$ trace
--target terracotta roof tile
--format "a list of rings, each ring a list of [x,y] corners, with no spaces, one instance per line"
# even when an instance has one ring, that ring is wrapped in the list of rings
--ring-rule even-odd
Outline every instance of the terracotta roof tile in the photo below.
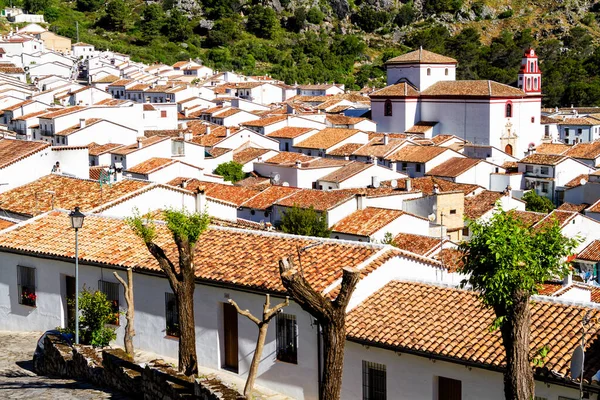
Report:
[[[457,60],[453,58],[445,56],[423,49],[419,49],[393,58],[386,61],[386,64],[412,64],[416,63],[421,64],[457,64]]]
[[[134,80],[126,79],[122,79],[115,81],[109,85],[108,86],[108,87],[125,86],[129,84],[134,83]]]
[[[287,119],[287,115],[276,115],[278,116],[273,116],[262,118],[257,120],[249,121],[239,124],[243,126],[263,127],[279,122],[284,121]]]
[[[348,164],[318,179],[321,181],[340,183],[343,182],[361,172],[373,166],[373,164],[368,164],[356,161],[353,161]]]
[[[0,219],[0,230],[3,230],[15,225],[17,223],[3,219]]]
[[[414,125],[410,128],[405,131],[406,133],[417,134],[423,134],[428,132],[433,129],[433,127],[439,123],[437,122],[433,121],[419,121]]]
[[[266,162],[270,164],[287,165],[293,165],[298,161],[303,162],[307,162],[315,160],[316,158],[311,156],[305,155],[301,153],[291,152],[280,152],[280,153],[268,159]]]
[[[564,186],[570,188],[581,186],[583,180],[587,183],[588,180],[589,182],[589,174],[580,174],[565,184]]]
[[[271,184],[270,178],[266,177],[256,176],[250,176],[237,182],[236,181],[235,185],[249,188],[259,190],[263,190],[269,188]]]
[[[38,117],[39,116],[47,113],[49,111],[45,110],[41,110],[43,111],[39,111],[27,114],[14,118],[12,119],[15,120],[26,120],[30,118]]]
[[[431,141],[436,145],[440,145],[452,139],[458,139],[464,143],[464,139],[458,137],[454,135],[444,134],[439,134],[441,135],[436,135],[431,138]]]
[[[278,261],[282,257],[297,253],[297,249],[323,241],[322,245],[309,248],[301,256],[304,276],[317,291],[322,291],[342,276],[342,267],[357,267],[381,250],[379,245],[340,243],[334,240],[321,239],[237,229],[212,227],[202,234],[195,248],[195,263],[200,266],[197,270],[197,278],[203,281],[226,283],[234,286],[281,293],[285,292],[280,279]],[[108,265],[115,265],[142,270],[160,271],[158,264],[148,251],[143,242],[122,219],[111,218],[89,215],[79,231],[79,256],[82,263],[92,262]],[[34,220],[0,236],[0,248],[47,256],[74,258],[73,235],[67,213],[54,211],[41,218]],[[166,254],[172,261],[177,259],[177,251],[170,233],[164,224],[156,222],[156,243],[165,249]]]
[[[311,206],[318,211],[326,211],[334,207],[355,197],[354,194],[341,191],[324,191],[308,189],[305,189],[294,193],[289,196],[279,200],[276,204],[287,207],[291,207],[296,206],[300,208],[310,208]]]
[[[560,143],[542,143],[535,148],[535,152],[541,154],[551,154],[560,155],[565,154],[568,150],[572,148],[572,146]]]
[[[74,178],[55,174],[45,176],[27,184],[0,194],[0,208],[6,211],[31,216],[36,215],[54,208],[72,209],[76,206],[80,207],[82,211],[87,211],[131,193],[148,185],[148,182],[132,180],[123,180],[111,185],[100,185],[97,181]]]
[[[267,137],[278,138],[284,138],[293,139],[313,130],[315,128],[293,127],[285,127],[277,130],[266,135]]]
[[[592,261],[596,262],[600,262],[600,240],[594,240],[589,244],[577,255],[577,259]]]
[[[589,212],[600,213],[600,199],[597,201],[584,211]]]
[[[273,185],[264,190],[258,194],[254,196],[242,204],[241,206],[244,207],[261,210],[265,210],[270,207],[276,202],[301,190],[302,189],[291,187],[279,186]]]
[[[325,120],[334,125],[353,125],[363,121],[366,121],[366,118],[356,117],[351,117],[343,115],[328,115]]]
[[[489,98],[490,97],[508,97],[519,98],[527,96],[521,89],[489,80],[458,80],[456,81],[439,81],[433,84],[421,92],[421,96],[444,97],[454,97],[452,96],[468,97],[472,96]]]
[[[47,119],[52,119],[68,114],[79,111],[86,108],[85,106],[71,106],[73,107],[68,107],[60,110],[48,113],[40,117],[40,118]]]
[[[178,161],[168,158],[153,157],[127,169],[127,173],[128,172],[139,174],[148,174],[164,168],[177,162]]]
[[[326,128],[299,143],[296,144],[295,147],[317,149],[327,149],[347,139],[360,132],[359,130],[355,129],[333,128]]]
[[[365,145],[361,144],[355,143],[348,143],[328,152],[329,157],[330,156],[335,156],[346,157],[351,155],[356,151]]]
[[[547,216],[547,214],[535,212],[527,211],[514,210],[510,210],[509,213],[513,215],[527,226],[529,227],[534,225],[540,221]]]
[[[520,160],[519,163],[524,164],[550,165],[556,165],[568,158],[562,155],[544,154],[534,153]]]
[[[464,263],[464,253],[456,248],[444,248],[441,250],[432,257],[433,259],[438,260],[442,263],[443,267],[447,269],[449,273],[453,273],[463,267]]]
[[[233,151],[232,149],[219,147],[212,147],[211,149],[207,150],[211,158],[216,158]]]
[[[472,197],[465,198],[465,202],[464,209],[465,217],[471,220],[475,220],[481,217],[486,213],[491,210],[495,207],[497,202],[503,197],[503,193],[499,192],[488,191],[486,190]]]
[[[104,120],[97,118],[91,118],[85,120],[85,124],[84,128],[81,128],[81,124],[77,124],[71,127],[61,131],[55,133],[55,135],[60,136],[67,136],[87,127],[95,124]]]
[[[234,151],[233,160],[234,161],[241,164],[245,164],[271,151],[270,149],[249,147],[239,151]]]
[[[600,156],[600,141],[594,141],[596,142],[583,143],[579,143],[571,147],[564,155],[574,158],[594,160]]]
[[[590,119],[583,117],[571,117],[569,118],[564,118],[561,120],[559,120],[558,125],[568,125],[583,126],[587,126],[600,125],[600,122],[592,119]]]
[[[391,97],[419,97],[419,92],[415,87],[410,84],[406,82],[395,84],[376,91],[370,94],[370,98],[375,98],[382,97],[386,98]]]
[[[123,155],[127,155],[136,151],[140,150],[137,143],[120,147],[110,151],[112,154]],[[142,144],[142,148],[167,140],[171,139],[169,137],[159,136],[153,136],[151,137],[143,138],[139,138]]]
[[[590,206],[590,205],[586,203],[578,204],[574,204],[566,202],[558,206],[557,210],[568,211],[582,213],[586,208]]]
[[[401,233],[393,238],[393,245],[399,248],[419,255],[426,256],[430,254],[441,245],[441,239],[435,237],[405,233]]]
[[[396,210],[381,208],[367,207],[361,210],[358,210],[339,221],[331,227],[331,232],[336,232],[353,235],[364,236],[368,237],[386,226],[404,214],[406,214],[400,210]]]
[[[372,157],[383,158],[394,152],[397,149],[405,143],[404,139],[388,139],[388,143],[384,145],[384,140],[382,136],[381,138],[373,138],[366,144],[352,153],[352,155],[359,156]]]
[[[104,77],[97,80],[94,80],[93,83],[113,83],[119,80],[119,77],[118,77],[114,75],[108,75]]]
[[[197,189],[203,189],[207,198],[209,198],[237,206],[238,207],[259,193],[259,191],[245,187],[198,180],[198,179],[177,178],[167,183],[168,185],[177,186],[181,186],[182,181],[186,181],[186,190],[194,191]]]
[[[542,115],[540,118],[540,124],[556,124],[560,121],[559,120],[554,118]]]
[[[426,163],[446,151],[450,151],[449,149],[435,146],[424,146],[408,145],[388,156],[387,159],[393,162],[401,162]]]
[[[106,172],[108,167],[106,166],[90,166],[89,169],[89,179],[92,180],[97,181],[99,180],[102,173],[102,172]]]
[[[411,178],[412,187],[413,191],[417,190],[423,192],[424,195],[432,195],[434,191],[434,185],[437,185],[441,192],[446,192],[461,191],[466,195],[472,194],[482,188],[478,185],[457,183],[445,179],[428,176],[424,176],[426,177]],[[406,190],[406,179],[404,180],[397,180],[399,190]],[[392,181],[382,181],[380,186],[389,188]]]
[[[456,178],[458,176],[466,172],[477,165],[483,161],[479,159],[475,159],[463,157],[455,157],[451,158],[427,172],[426,175],[442,177]]]
[[[547,224],[558,222],[559,226],[562,228],[579,214],[575,212],[560,210],[555,209],[541,220],[533,226],[536,227],[541,227]]]
[[[25,100],[21,102],[20,102],[8,107],[3,109],[3,111],[13,111],[18,109],[23,106],[30,104],[34,102],[34,100]]]
[[[347,336],[351,340],[424,356],[436,356],[454,359],[458,362],[466,362],[499,368],[505,367],[505,354],[499,330],[489,331],[495,317],[491,309],[483,306],[474,292],[419,283],[392,281],[348,313],[346,322]],[[600,310],[536,300],[531,303],[531,357],[540,348],[551,343],[544,368],[535,372],[542,374],[552,371],[567,376],[572,352],[579,345],[581,320],[588,310],[594,319],[600,314]],[[587,349],[586,354],[585,379],[589,381],[600,366],[597,338],[599,325],[592,325],[586,336]]]
[[[120,147],[124,146],[125,145],[113,143],[108,143],[103,145],[99,145],[95,143],[90,143],[88,146],[88,151],[90,156],[98,156],[104,154]]]
[[[4,168],[17,162],[38,152],[49,148],[50,146],[47,142],[29,141],[5,139],[0,139],[0,169]]]

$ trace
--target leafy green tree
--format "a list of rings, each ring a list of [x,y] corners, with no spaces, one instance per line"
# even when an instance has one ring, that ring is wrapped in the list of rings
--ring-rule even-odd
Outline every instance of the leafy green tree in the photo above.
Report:
[[[234,161],[229,162],[218,165],[214,172],[218,175],[223,176],[224,180],[234,183],[245,178],[247,174],[243,170],[243,165],[238,163]]]
[[[238,18],[224,18],[215,22],[214,26],[208,33],[206,42],[208,47],[215,47],[219,46],[230,45],[240,37],[243,30]]]
[[[179,10],[175,8],[170,10],[170,14],[166,21],[166,23],[163,27],[164,32],[170,40],[175,42],[179,42],[187,40],[192,33],[192,30],[188,18]]]
[[[88,344],[97,347],[107,346],[110,342],[116,338],[115,329],[106,325],[114,322],[118,317],[118,311],[116,314],[112,302],[108,300],[103,292],[99,291],[94,292],[84,289],[79,296],[79,309],[81,314],[79,319],[80,337],[81,344]]]
[[[142,14],[142,20],[140,24],[141,33],[145,40],[150,40],[159,35],[164,25],[166,16],[164,10],[160,5],[156,3],[152,3],[144,7]]]
[[[106,14],[104,20],[107,28],[121,32],[125,31],[126,27],[130,17],[131,12],[124,0],[110,0],[106,7]]]
[[[548,213],[555,209],[554,205],[550,199],[546,197],[538,195],[535,190],[531,190],[523,195],[522,200],[526,202],[526,210],[535,212]]]
[[[572,252],[578,241],[563,236],[559,225],[556,220],[535,228],[530,228],[509,211],[500,210],[487,222],[472,221],[469,225],[472,235],[471,240],[460,245],[459,249],[464,252],[464,264],[458,271],[469,276],[462,284],[470,284],[478,293],[479,297],[484,305],[493,309],[496,317],[492,329],[499,328],[506,354],[506,369],[504,373],[504,391],[506,400],[531,400],[534,396],[533,372],[530,362],[530,297],[538,292],[540,285],[548,279],[565,276],[569,270],[565,260]]]
[[[322,237],[330,237],[330,232],[327,223],[326,215],[317,211],[312,207],[305,209],[294,206],[283,214],[280,227],[283,232],[298,235]]]
[[[394,19],[395,24],[400,27],[407,26],[414,22],[416,15],[416,11],[412,1],[409,1],[401,6],[398,11]]]
[[[264,7],[260,5],[256,5],[249,8],[247,18],[247,30],[258,37],[268,39],[273,39],[280,27],[279,20],[274,10],[271,8]]]
[[[319,8],[316,7],[312,7],[308,12],[306,15],[306,20],[310,23],[320,25],[324,18],[324,15]]]
[[[165,210],[164,215],[168,229],[177,247],[178,260],[174,261],[168,257],[166,249],[155,243],[158,237],[157,228],[152,221],[144,220],[137,211],[127,221],[132,230],[143,240],[148,250],[157,261],[161,269],[166,275],[175,297],[179,323],[179,357],[178,370],[189,376],[198,373],[194,312],[194,297],[196,272],[201,266],[194,265],[194,259],[196,244],[202,234],[208,227],[210,219],[206,213],[201,214],[175,210]]]
[[[77,10],[86,12],[87,11],[91,12],[96,11],[101,8],[104,4],[104,0],[76,0],[76,4]]]
[[[357,13],[352,15],[351,18],[352,22],[359,26],[363,30],[366,32],[371,33],[387,24],[389,22],[390,14],[386,11],[377,11],[372,7],[365,5]]]
[[[43,12],[48,8],[49,8],[51,4],[51,0],[24,0],[23,3],[23,8],[28,12],[34,14],[42,13]]]
[[[305,27],[307,19],[307,10],[303,7],[299,7],[294,10],[294,14],[288,19],[286,27],[289,30],[293,32],[299,32]]]
[[[423,12],[427,15],[436,14],[446,12],[453,13],[459,10],[462,6],[462,0],[425,0],[423,3]]]

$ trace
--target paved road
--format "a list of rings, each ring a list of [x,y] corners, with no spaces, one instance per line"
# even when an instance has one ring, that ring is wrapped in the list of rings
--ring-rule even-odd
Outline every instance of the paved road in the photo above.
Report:
[[[32,370],[32,356],[40,333],[27,333],[5,332],[0,331],[0,399],[59,400],[86,400],[99,399],[128,400],[129,398],[117,393],[104,389],[98,389],[87,383],[64,379],[55,379],[37,376]]]

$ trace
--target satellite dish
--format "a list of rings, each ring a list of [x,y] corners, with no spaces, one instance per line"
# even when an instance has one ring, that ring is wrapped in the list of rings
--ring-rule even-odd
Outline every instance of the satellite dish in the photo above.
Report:
[[[288,182],[284,182],[283,181],[282,186],[287,187],[289,187],[289,183]]]
[[[397,188],[398,186],[398,181],[395,179],[390,182],[392,183],[390,183],[392,188]]]
[[[574,351],[572,357],[570,367],[571,379],[577,379],[581,377],[583,370],[582,366],[584,358],[584,351],[582,346],[578,346]]]
[[[583,178],[582,178],[579,183],[583,186],[584,185],[587,183],[587,180]]]
[[[428,220],[431,222],[435,221],[436,217],[435,213],[430,214],[428,216]]]

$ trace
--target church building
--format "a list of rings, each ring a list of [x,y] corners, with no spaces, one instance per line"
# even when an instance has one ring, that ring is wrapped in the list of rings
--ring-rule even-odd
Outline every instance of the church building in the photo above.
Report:
[[[522,158],[532,148],[541,142],[543,130],[540,124],[541,106],[541,73],[539,69],[537,56],[532,48],[525,51],[518,77],[518,88],[488,80],[456,80],[457,60],[422,49],[390,59],[386,62],[388,86],[371,94],[372,118],[376,123],[378,132],[421,132],[427,137],[443,134],[452,134],[474,144],[489,145],[496,147],[515,157]]]

